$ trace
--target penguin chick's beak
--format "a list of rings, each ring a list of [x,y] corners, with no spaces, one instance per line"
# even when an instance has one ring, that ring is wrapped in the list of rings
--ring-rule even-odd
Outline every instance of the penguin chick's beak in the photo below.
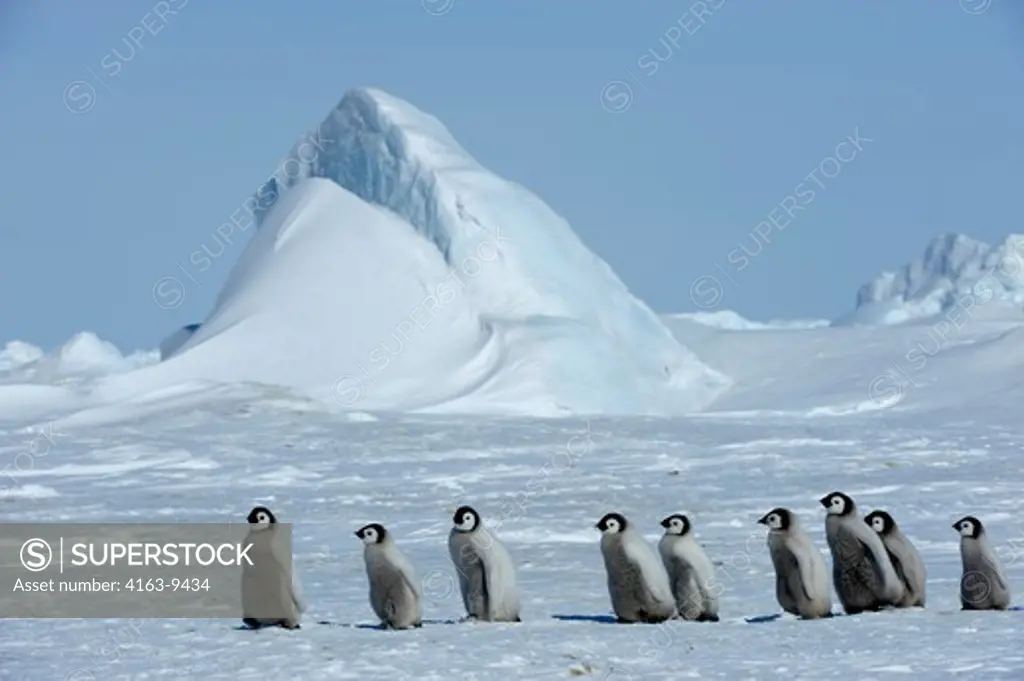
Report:
[[[958,521],[952,524],[952,528],[959,531],[960,527],[960,521]]]
[[[760,517],[756,522],[759,524],[763,524],[763,525],[767,524],[767,515]]]
[[[660,523],[660,524],[663,528],[667,528],[670,526],[670,522],[669,518],[664,518]]]
[[[827,508],[829,505],[830,495],[826,495],[826,496],[819,499],[819,502],[822,506]]]
[[[359,530],[358,530],[353,533],[356,537],[357,537],[361,539],[362,538],[361,534]]]

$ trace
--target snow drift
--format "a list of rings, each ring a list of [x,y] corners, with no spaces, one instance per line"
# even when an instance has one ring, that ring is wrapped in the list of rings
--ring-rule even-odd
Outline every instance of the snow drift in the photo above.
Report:
[[[50,353],[22,341],[10,341],[0,352],[0,423],[16,422],[35,419],[42,420],[80,408],[88,404],[91,397],[90,392],[95,383],[114,374],[130,372],[141,367],[154,364],[158,359],[155,351],[141,351],[125,356],[112,344],[89,332],[79,332]]]
[[[773,320],[766,322],[761,322],[748,319],[733,310],[721,310],[712,312],[681,313],[662,315],[661,317],[671,331],[677,320],[686,320],[714,328],[739,331],[739,330],[750,331],[786,329],[808,329],[829,326],[829,320],[818,319]]]
[[[1010,235],[1002,242],[993,246],[959,234],[945,234],[937,237],[928,245],[922,257],[908,264],[896,272],[885,272],[859,289],[855,311],[833,323],[838,325],[853,324],[895,324],[932,317],[967,307],[977,313],[978,308],[987,307],[987,314],[1012,314],[1019,317],[1024,301],[1024,235]]]
[[[89,332],[80,332],[71,337],[68,341],[50,353],[44,353],[42,349],[22,341],[10,341],[0,353],[0,385],[65,383],[127,371],[150,364],[156,359],[153,352],[138,352],[125,356],[112,344],[99,338],[96,334]]]
[[[462,149],[438,120],[378,90],[359,89],[348,92],[317,130],[302,139],[248,204],[259,226],[221,292],[210,315],[200,326],[181,330],[162,344],[163,363],[110,381],[103,388],[112,395],[148,390],[181,381],[250,382],[290,387],[312,397],[359,409],[448,411],[534,414],[601,413],[673,414],[700,408],[727,385],[727,380],[678,343],[653,312],[630,293],[609,267],[582,244],[567,223],[532,193],[487,171]]]
[[[932,324],[855,325],[808,328],[734,329],[717,328],[682,315],[665,316],[666,323],[680,342],[696,351],[704,362],[729,376],[733,385],[703,410],[703,414],[810,418],[848,416],[860,414],[915,411],[952,422],[960,418],[966,405],[983,405],[990,416],[1014,419],[1024,392],[1019,377],[1024,358],[1024,320],[984,314],[960,315],[959,325],[942,316]]]

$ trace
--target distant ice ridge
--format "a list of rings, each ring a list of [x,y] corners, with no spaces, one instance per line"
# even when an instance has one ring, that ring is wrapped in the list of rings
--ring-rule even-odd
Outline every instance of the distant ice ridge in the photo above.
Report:
[[[95,383],[115,374],[131,372],[137,368],[157,363],[159,354],[154,351],[139,351],[125,356],[113,345],[90,332],[79,332],[50,353],[23,341],[9,341],[0,352],[0,423],[40,420],[81,408],[90,402],[89,392]]]
[[[952,313],[966,307],[969,314],[1007,314],[1020,315],[1024,301],[1024,235],[1011,234],[1000,243],[993,246],[960,234],[943,234],[931,240],[922,257],[893,272],[884,272],[858,291],[856,309],[850,314],[836,321],[836,325],[853,324],[895,324]]]
[[[726,330],[769,330],[822,328],[830,325],[829,320],[817,319],[773,320],[766,322],[760,322],[747,319],[731,309],[712,312],[680,313],[662,316],[671,320],[678,319],[687,320],[711,327]]]
[[[677,341],[648,306],[637,300],[604,262],[587,249],[565,221],[529,191],[486,170],[462,149],[438,120],[376,89],[350,90],[322,124],[299,142],[249,203],[259,226],[202,326],[178,331],[162,344],[163,363],[109,383],[110,394],[148,389],[176,380],[242,381],[280,385],[353,409],[448,411],[553,415],[580,413],[675,414],[699,409],[727,387],[729,379],[705,365]]]
[[[53,352],[46,353],[40,348],[21,341],[9,341],[0,353],[0,384],[48,384],[76,378],[101,376],[112,373],[127,371],[156,362],[155,352],[138,352],[125,356],[112,344],[99,338],[95,333],[80,331]]]

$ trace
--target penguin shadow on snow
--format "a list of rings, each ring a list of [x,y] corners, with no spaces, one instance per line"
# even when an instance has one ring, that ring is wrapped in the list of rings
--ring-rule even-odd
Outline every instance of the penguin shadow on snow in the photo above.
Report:
[[[619,620],[613,615],[567,615],[555,614],[550,617],[558,621],[577,622],[586,622],[604,624],[620,624]]]
[[[403,630],[380,623],[371,623],[337,624],[326,621],[322,621],[317,624],[332,626],[340,626],[357,629],[365,630],[388,631],[403,631]],[[425,626],[448,625],[460,624],[459,620],[447,619],[423,619],[420,624],[410,627],[404,630],[411,631],[421,629]]]
[[[362,622],[350,623],[325,620],[318,620],[314,623],[319,626],[324,626],[364,630],[387,631],[403,631],[380,623],[374,623]],[[406,630],[412,631],[423,628],[425,626],[450,625],[460,624],[460,620],[448,619],[424,619],[419,626],[410,627]],[[284,627],[273,625],[251,626],[244,624],[232,628],[237,631],[259,631],[276,629],[287,631]],[[294,629],[299,630],[305,628],[300,626]]]
[[[807,619],[785,613],[775,613],[747,616],[742,619],[746,623],[757,624],[773,622],[785,618],[785,619],[800,622],[813,622],[823,619],[829,619],[843,617],[848,617],[845,613],[834,611],[814,619]]]

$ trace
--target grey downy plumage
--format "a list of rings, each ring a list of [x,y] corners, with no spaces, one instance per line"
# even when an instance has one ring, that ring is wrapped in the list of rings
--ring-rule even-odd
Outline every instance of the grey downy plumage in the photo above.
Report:
[[[289,629],[300,629],[301,614],[305,609],[299,583],[291,569],[290,561],[286,560],[277,533],[277,519],[268,508],[260,506],[252,509],[247,518],[250,528],[247,539],[252,545],[247,554],[251,563],[243,565],[242,580],[242,595],[243,623],[250,628],[280,626]]]
[[[960,548],[962,563],[962,573],[960,583],[960,599],[963,610],[1007,610],[1011,602],[1011,590],[1000,560],[989,542],[988,533],[981,521],[973,516],[965,516],[952,525],[960,534]]]
[[[516,584],[516,570],[509,553],[502,543],[484,525],[479,514],[470,506],[460,506],[453,515],[453,527],[449,535],[449,554],[457,572],[460,590],[468,618],[481,621],[498,622],[521,622],[519,601]]]
[[[925,607],[927,574],[924,564],[917,549],[902,531],[890,514],[883,510],[875,510],[865,516],[864,520],[878,535],[881,539],[893,566],[904,587],[904,595],[897,607]]]
[[[608,513],[595,525],[602,533],[600,546],[607,574],[607,584],[613,609],[620,622],[631,623],[635,622],[658,623],[672,618],[676,613],[676,604],[664,566],[644,539],[620,513]]]
[[[718,582],[715,567],[701,545],[694,536],[692,525],[688,517],[682,514],[675,514],[662,519],[661,524],[666,530],[659,542],[658,550],[667,573],[675,600],[678,614],[684,619],[694,621],[718,621],[718,595],[722,585]]]
[[[776,598],[783,610],[804,619],[815,619],[831,616],[831,598],[827,568],[821,552],[802,529],[796,514],[786,508],[776,507],[756,521],[768,527],[768,533],[766,541],[776,575]]]
[[[354,534],[364,542],[364,560],[370,588],[369,595],[371,606],[385,628],[404,629],[421,626],[421,594],[420,583],[412,566],[398,548],[390,532],[378,523],[371,523],[357,530]]]
[[[833,562],[833,577],[834,587],[845,612],[849,615],[897,606],[903,598],[904,588],[881,539],[859,516],[856,505],[849,496],[841,492],[834,492],[818,500],[826,509],[826,535]]]

